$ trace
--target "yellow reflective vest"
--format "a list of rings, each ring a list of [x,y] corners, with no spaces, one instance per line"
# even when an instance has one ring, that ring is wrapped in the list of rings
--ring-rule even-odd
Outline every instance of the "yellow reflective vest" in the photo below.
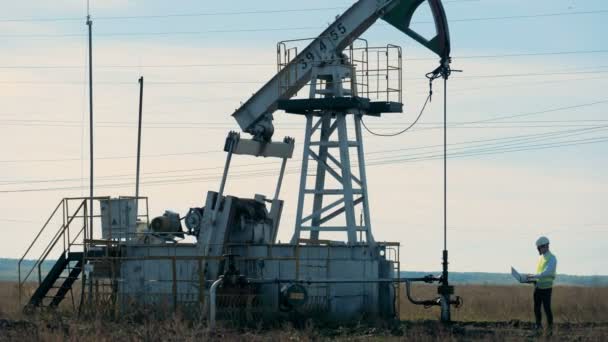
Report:
[[[555,257],[549,250],[545,254],[540,256],[537,266],[536,275],[537,276],[536,287],[540,289],[547,289],[552,288],[555,279],[556,273],[556,262]],[[546,269],[551,266],[551,270]],[[551,263],[553,265],[548,265]]]

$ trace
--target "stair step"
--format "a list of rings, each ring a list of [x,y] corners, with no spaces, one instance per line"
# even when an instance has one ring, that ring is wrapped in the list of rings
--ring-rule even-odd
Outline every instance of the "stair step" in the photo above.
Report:
[[[84,254],[81,252],[70,252],[72,253],[62,254],[55,264],[46,276],[44,280],[35,291],[30,300],[31,305],[43,307],[57,307],[67,294],[72,289],[72,285],[78,280],[83,268],[82,265],[82,258]],[[46,298],[51,299],[49,303],[44,302]],[[58,279],[61,279],[61,285],[59,285]],[[50,290],[55,288],[55,292]]]

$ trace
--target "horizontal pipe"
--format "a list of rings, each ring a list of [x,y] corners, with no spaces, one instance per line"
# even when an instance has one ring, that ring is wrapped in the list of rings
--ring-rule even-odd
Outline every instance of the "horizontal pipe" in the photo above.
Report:
[[[331,283],[398,283],[421,282],[432,282],[439,281],[440,278],[435,277],[423,278],[390,278],[368,279],[321,279],[307,280],[285,279],[248,279],[249,282],[254,283],[266,284],[275,283],[296,283],[303,284],[324,283],[322,284]]]

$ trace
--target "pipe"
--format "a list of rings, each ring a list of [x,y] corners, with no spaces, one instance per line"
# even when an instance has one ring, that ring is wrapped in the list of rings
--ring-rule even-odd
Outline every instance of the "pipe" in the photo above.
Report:
[[[216,326],[216,296],[217,288],[222,284],[223,280],[223,276],[221,276],[216,280],[214,281],[210,288],[209,294],[210,298],[209,319],[209,328],[213,330]]]
[[[411,282],[409,281],[405,281],[406,287],[406,295],[408,299],[412,304],[417,305],[422,305],[426,307],[434,306],[436,305],[440,305],[440,301],[437,298],[433,300],[420,300],[414,299],[411,295]]]
[[[89,14],[87,14],[88,38],[89,56],[89,121],[90,145],[90,208],[91,211],[90,216],[90,234],[92,239],[93,225],[93,220],[94,174],[94,140],[93,131],[94,127],[93,118],[93,65],[92,36],[92,22],[91,18]]]
[[[136,178],[135,201],[136,223],[139,217],[138,207],[139,199],[140,172],[141,147],[142,123],[143,94],[144,80],[143,75],[139,79],[140,90],[139,99],[138,122],[138,127],[137,150],[136,173]]]
[[[440,281],[440,278],[432,276],[425,276],[427,277],[415,278],[405,278],[393,279],[389,278],[369,279],[317,279],[313,280],[279,279],[248,279],[248,282],[253,283],[265,284],[278,283],[287,283],[310,284],[315,284],[320,283],[324,284],[337,283],[343,284],[352,283],[381,283],[422,282],[426,282],[428,283]]]
[[[441,313],[440,317],[442,322],[447,323],[451,322],[451,314],[450,310],[451,296],[453,292],[453,288],[449,286],[449,282],[447,238],[447,189],[447,124],[447,82],[449,75],[449,57],[447,60],[443,59],[444,65],[443,75],[444,83],[444,104],[443,131],[444,135],[443,148],[444,196],[443,200],[444,210],[444,248],[442,256],[442,277],[440,289],[441,299],[440,298],[441,309]]]

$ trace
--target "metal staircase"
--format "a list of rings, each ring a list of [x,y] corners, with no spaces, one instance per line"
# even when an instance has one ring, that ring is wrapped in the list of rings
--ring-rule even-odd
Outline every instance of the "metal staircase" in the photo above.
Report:
[[[84,253],[80,252],[71,252],[66,255],[62,254],[55,264],[35,291],[29,300],[27,305],[31,307],[57,307],[60,303],[71,290],[73,285],[79,277],[82,271]]]
[[[25,286],[33,281],[34,274],[37,274],[37,281],[38,285],[27,302],[26,309],[32,309],[38,307],[57,307],[68,294],[73,298],[72,288],[82,273],[86,255],[84,242],[86,238],[87,222],[87,204],[86,199],[62,199],[53,211],[18,263],[19,283],[19,299],[23,298]],[[32,254],[41,248],[42,252],[29,269],[22,269],[27,259],[32,259]],[[54,257],[58,258],[48,272],[42,271],[48,259]],[[50,229],[54,224],[58,224],[59,228],[53,235]],[[46,245],[42,244],[43,239],[51,235],[50,241]]]

